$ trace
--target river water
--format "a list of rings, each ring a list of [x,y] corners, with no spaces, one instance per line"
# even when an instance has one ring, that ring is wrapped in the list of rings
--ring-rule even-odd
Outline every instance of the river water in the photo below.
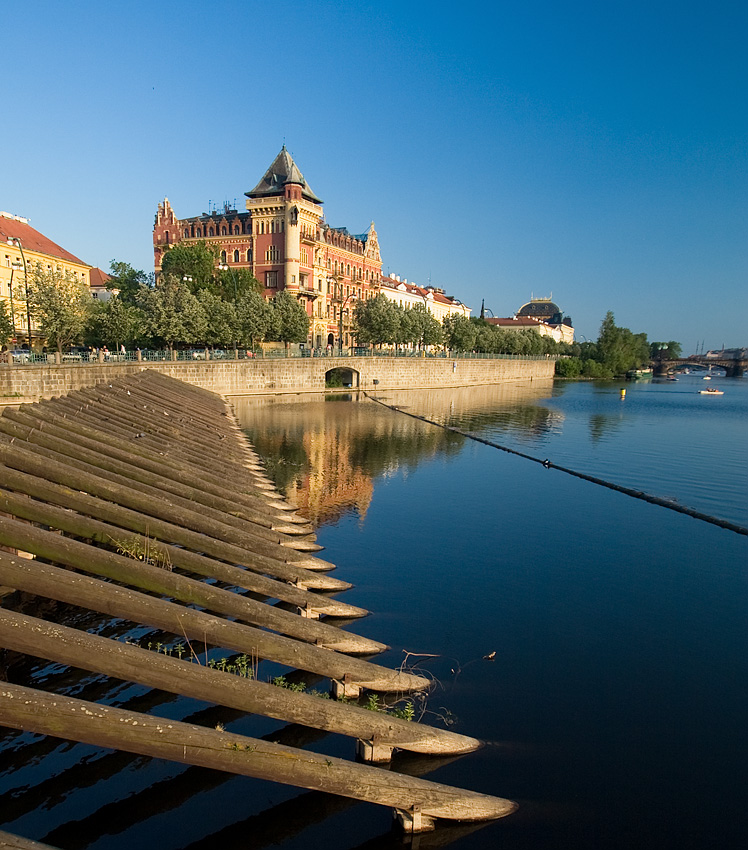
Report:
[[[748,537],[600,487],[412,418],[408,412],[456,426],[518,451],[660,496],[745,526],[748,521],[748,379],[713,380],[726,394],[705,398],[700,376],[684,376],[676,383],[540,384],[380,394],[397,412],[358,395],[235,398],[236,412],[282,490],[319,525],[318,538],[339,576],[355,585],[341,597],[373,612],[349,627],[392,646],[380,660],[394,667],[405,660],[434,677],[434,688],[423,706],[423,719],[485,740],[481,751],[446,763],[403,757],[396,768],[520,802],[517,814],[468,833],[443,829],[420,845],[462,848],[727,848],[743,846],[747,829]],[[3,828],[64,848],[288,848],[381,848],[399,846],[385,810],[319,794],[10,732],[0,739],[0,822]],[[278,725],[125,684],[104,687],[99,677],[73,674],[55,665],[29,664],[12,678],[93,699],[253,735],[276,733]],[[287,729],[273,738],[350,758],[350,741]],[[116,630],[116,623],[90,625],[103,633]]]

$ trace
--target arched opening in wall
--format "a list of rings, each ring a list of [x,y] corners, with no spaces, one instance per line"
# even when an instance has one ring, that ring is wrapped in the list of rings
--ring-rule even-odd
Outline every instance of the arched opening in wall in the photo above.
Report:
[[[357,388],[359,385],[360,376],[358,371],[345,367],[337,367],[327,371],[325,375],[325,386],[331,388]]]
[[[332,347],[333,345],[334,347],[335,340],[334,335],[333,333],[329,333],[327,339],[327,345]]]

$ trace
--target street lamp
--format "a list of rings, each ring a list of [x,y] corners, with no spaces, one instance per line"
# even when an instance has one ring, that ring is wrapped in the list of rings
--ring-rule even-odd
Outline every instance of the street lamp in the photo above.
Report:
[[[20,237],[10,237],[8,242],[17,246],[21,254],[24,272],[27,321],[27,334],[29,349],[30,353],[32,351],[31,334],[31,328],[30,307],[28,293],[28,289],[27,266],[22,244]]]
[[[355,293],[350,293],[343,301],[340,308],[339,321],[339,347],[342,352],[343,340],[343,315],[346,306],[349,300],[356,300],[356,296]]]
[[[230,271],[234,289],[234,307],[236,313],[237,305],[237,281],[236,270],[225,263],[219,263],[217,267],[221,271]],[[238,345],[238,339],[235,339],[234,343],[235,357],[237,357]]]
[[[15,316],[13,302],[13,278],[15,270],[19,270],[23,267],[21,263],[17,262],[13,262],[11,265],[11,273],[9,286],[10,306],[13,339],[16,340]]]

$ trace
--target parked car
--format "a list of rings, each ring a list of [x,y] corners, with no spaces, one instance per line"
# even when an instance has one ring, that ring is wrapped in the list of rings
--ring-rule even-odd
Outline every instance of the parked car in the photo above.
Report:
[[[12,356],[14,362],[24,363],[28,363],[30,360],[32,355],[30,351],[26,349],[13,349],[9,352]]]

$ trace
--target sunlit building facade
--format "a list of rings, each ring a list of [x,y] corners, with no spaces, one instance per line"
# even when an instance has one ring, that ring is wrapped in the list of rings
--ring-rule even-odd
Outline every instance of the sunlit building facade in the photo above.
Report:
[[[373,297],[379,291],[381,280],[381,260],[377,235],[373,221],[365,233],[353,235],[344,227],[330,227],[325,220],[321,199],[314,193],[284,146],[256,186],[246,193],[245,211],[227,206],[198,216],[178,218],[167,198],[158,205],[153,232],[154,268],[158,279],[164,254],[174,245],[204,242],[217,246],[220,262],[234,269],[248,268],[264,287],[265,297],[269,299],[282,290],[292,293],[303,304],[310,319],[309,345],[319,348],[352,344],[351,327],[354,301]]]
[[[90,275],[92,267],[29,225],[27,218],[0,211],[0,297],[5,303],[12,318],[14,334],[11,345],[33,344],[40,340],[38,330],[27,309],[26,300],[27,274],[30,281],[33,268],[38,266],[45,270],[67,274],[90,287],[91,283]]]

